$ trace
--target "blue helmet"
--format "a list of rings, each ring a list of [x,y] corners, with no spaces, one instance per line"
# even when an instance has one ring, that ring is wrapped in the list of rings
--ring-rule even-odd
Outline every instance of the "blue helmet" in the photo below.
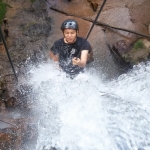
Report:
[[[77,21],[76,21],[72,19],[68,19],[64,21],[61,26],[61,30],[68,29],[80,30],[79,29],[79,27]]]

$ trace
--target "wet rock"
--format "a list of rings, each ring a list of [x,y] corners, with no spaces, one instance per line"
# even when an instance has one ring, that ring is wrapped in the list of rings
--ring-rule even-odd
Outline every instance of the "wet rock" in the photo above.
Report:
[[[5,112],[6,108],[5,103],[4,101],[0,101],[0,112],[3,112],[1,113]]]
[[[1,129],[0,138],[0,146],[1,150],[5,150],[10,149],[19,150],[21,147],[21,132],[19,131],[22,131],[18,128],[13,127],[9,127],[5,128],[3,124],[3,128]],[[4,121],[7,122],[9,121]]]
[[[119,41],[113,45],[113,49],[116,50],[114,49],[118,50],[118,52],[122,55],[126,53],[127,53],[128,47],[129,45],[125,40],[121,40]]]
[[[1,66],[0,64],[0,70],[3,68],[2,64]]]
[[[124,59],[124,61],[130,63],[132,65],[136,65],[141,62],[146,61],[149,59],[150,55],[150,41],[144,38],[142,39],[143,38],[139,39],[138,39],[130,44],[130,45],[126,43],[128,42],[122,41],[120,41],[113,45],[113,50],[118,53],[118,55],[119,57]]]
[[[31,12],[35,12],[35,9],[31,3],[30,7],[31,5],[30,10]]]
[[[91,6],[93,10],[93,11],[97,11],[98,5],[98,3],[92,3],[91,1]]]
[[[0,81],[0,110],[2,110],[8,108],[16,107],[17,105],[17,101],[15,97],[10,97],[9,91],[7,87],[8,85],[7,86],[6,81]]]
[[[29,24],[25,26],[23,31],[22,34],[26,36],[37,36],[35,37],[42,35],[48,36],[51,29],[51,27],[49,25],[45,24],[30,23]]]
[[[131,69],[133,67],[129,64],[131,63],[126,62],[122,56],[123,54],[127,53],[128,44],[125,40],[121,40],[119,41],[113,45],[111,47],[111,45],[107,43],[108,49],[109,49],[113,59],[115,63],[123,72],[129,70],[127,69]]]
[[[0,45],[0,54],[6,54],[5,48],[2,42]]]
[[[5,102],[6,108],[10,108],[18,106],[17,105],[17,99],[15,97],[11,97],[6,101]]]
[[[141,39],[144,45],[143,46],[147,49],[149,49],[150,47],[150,41],[146,39]]]
[[[4,101],[8,99],[9,95],[9,94],[6,83],[5,81],[0,81],[0,101]]]
[[[90,2],[91,6],[93,10],[93,11],[97,11],[98,5],[98,3],[92,0],[88,0],[86,1]]]
[[[13,149],[14,150],[18,150],[22,149],[21,147],[23,146],[22,143],[27,142],[25,143],[32,144],[37,140],[37,126],[33,125],[35,124],[30,124],[28,123],[32,121],[30,120],[34,120],[33,118],[27,119],[23,118],[19,119],[15,119],[12,118],[3,120],[5,122],[0,122],[1,123],[0,130],[1,128],[0,137],[0,149],[3,150]],[[9,125],[6,125],[7,124]]]
[[[150,35],[150,23],[148,26],[148,32]]]
[[[2,150],[11,149],[12,147],[12,139],[10,135],[11,134],[4,133],[0,133],[0,149]]]

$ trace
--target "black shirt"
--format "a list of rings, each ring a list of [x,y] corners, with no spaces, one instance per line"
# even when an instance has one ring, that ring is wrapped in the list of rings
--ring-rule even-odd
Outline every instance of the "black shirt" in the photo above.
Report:
[[[71,75],[72,74],[77,74],[82,71],[83,71],[83,68],[82,68],[78,66],[74,66],[72,63],[72,58],[77,57],[81,58],[80,57],[80,54],[82,50],[85,50],[90,51],[91,47],[88,41],[81,37],[77,37],[76,41],[74,43],[70,44],[65,43],[63,38],[60,39],[54,42],[53,46],[51,47],[51,51],[52,51],[54,55],[58,55],[59,59],[59,64],[60,66],[66,73]]]

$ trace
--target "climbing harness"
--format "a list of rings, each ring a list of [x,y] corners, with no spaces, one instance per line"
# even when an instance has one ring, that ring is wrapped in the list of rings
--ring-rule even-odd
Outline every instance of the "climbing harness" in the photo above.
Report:
[[[10,63],[15,76],[16,80],[18,81],[18,80],[14,67],[10,56],[9,53],[7,46],[2,33],[1,26],[0,27],[0,36],[2,39],[3,43],[5,47],[6,52]]]

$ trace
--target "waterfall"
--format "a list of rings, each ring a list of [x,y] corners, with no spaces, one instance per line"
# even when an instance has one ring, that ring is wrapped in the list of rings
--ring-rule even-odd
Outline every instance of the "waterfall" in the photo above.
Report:
[[[74,79],[67,78],[65,74],[57,67],[58,66],[50,61],[41,64],[36,67],[32,66],[29,71],[25,83],[32,87],[32,91],[29,95],[34,99],[34,103],[32,107],[32,111],[35,112],[38,117],[37,126],[38,124],[38,135],[37,139],[36,150],[150,150],[150,116],[149,102],[150,92],[149,94],[150,86],[150,63],[142,63],[134,67],[133,70],[119,76],[118,78],[108,82],[104,80],[96,73],[97,71],[91,68],[86,70],[85,73],[79,75]]]

